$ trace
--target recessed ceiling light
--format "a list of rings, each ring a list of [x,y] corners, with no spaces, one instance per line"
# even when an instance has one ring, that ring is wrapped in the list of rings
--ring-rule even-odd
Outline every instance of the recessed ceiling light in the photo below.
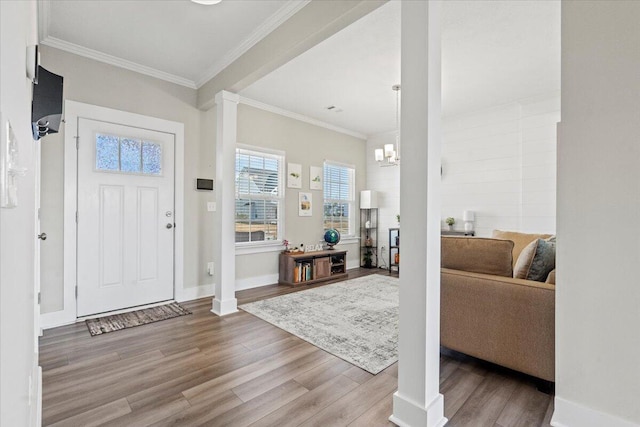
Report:
[[[198,4],[207,5],[214,5],[219,3],[223,0],[190,0],[193,2]]]

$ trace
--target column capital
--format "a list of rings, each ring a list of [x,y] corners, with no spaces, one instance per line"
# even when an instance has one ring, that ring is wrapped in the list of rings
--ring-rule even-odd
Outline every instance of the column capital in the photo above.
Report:
[[[228,101],[233,102],[237,104],[239,103],[239,95],[236,93],[231,92],[224,90],[222,90],[215,95],[215,104],[218,105],[222,104],[223,101]]]

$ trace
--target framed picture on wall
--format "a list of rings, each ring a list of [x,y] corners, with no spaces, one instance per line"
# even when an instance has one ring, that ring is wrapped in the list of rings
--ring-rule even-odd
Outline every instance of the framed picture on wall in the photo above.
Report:
[[[322,167],[310,166],[310,170],[309,181],[310,179],[309,188],[312,190],[323,190],[323,171]]]
[[[293,163],[288,163],[287,182],[287,188],[302,188],[302,165]]]
[[[312,216],[312,193],[299,192],[299,216],[304,217],[308,217]]]

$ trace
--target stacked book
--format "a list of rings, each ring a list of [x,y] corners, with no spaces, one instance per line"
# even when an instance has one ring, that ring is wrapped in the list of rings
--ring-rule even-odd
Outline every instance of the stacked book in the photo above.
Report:
[[[304,282],[313,279],[313,268],[311,263],[305,262],[297,262],[294,271],[294,283]]]

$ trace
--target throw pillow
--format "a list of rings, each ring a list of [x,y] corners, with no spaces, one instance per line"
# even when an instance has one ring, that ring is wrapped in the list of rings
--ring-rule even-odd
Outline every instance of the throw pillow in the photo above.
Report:
[[[555,267],[555,243],[540,239],[536,239],[527,245],[522,251],[516,263],[514,271],[514,277],[517,278],[544,282],[547,278],[549,274]]]
[[[510,240],[514,242],[513,256],[513,266],[515,270],[515,264],[522,250],[529,244],[533,241],[539,238],[544,239],[552,237],[552,234],[530,234],[518,232],[511,231],[493,230],[492,237],[494,238],[501,239]]]

